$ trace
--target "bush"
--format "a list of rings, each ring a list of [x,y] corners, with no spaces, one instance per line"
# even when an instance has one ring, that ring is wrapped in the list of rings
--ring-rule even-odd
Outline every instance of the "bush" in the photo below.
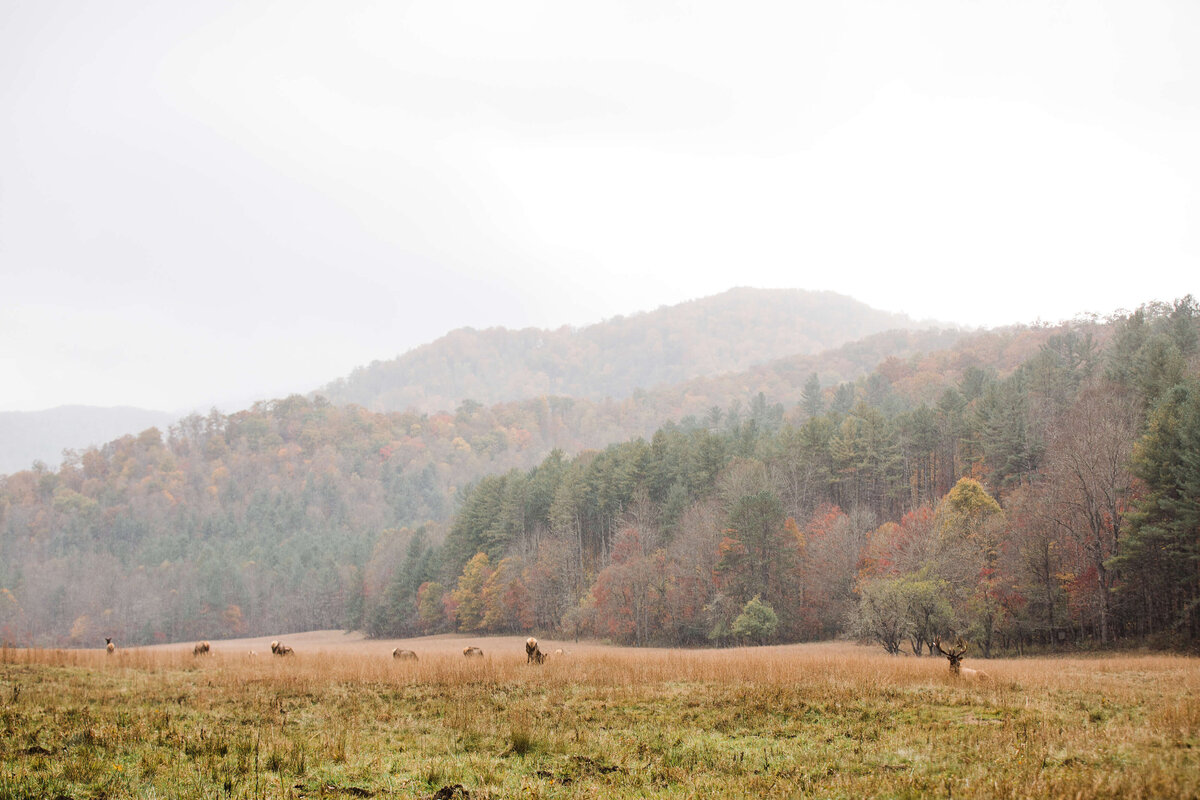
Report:
[[[737,637],[763,644],[773,638],[778,630],[779,622],[777,614],[769,604],[763,601],[757,595],[745,604],[740,615],[733,621],[732,632]]]

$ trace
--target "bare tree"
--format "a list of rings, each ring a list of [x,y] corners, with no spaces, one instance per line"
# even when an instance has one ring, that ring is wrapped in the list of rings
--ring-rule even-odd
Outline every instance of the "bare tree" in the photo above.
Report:
[[[1137,404],[1113,386],[1092,386],[1085,390],[1076,402],[1051,428],[1046,468],[1048,497],[1042,513],[1080,548],[1088,567],[1096,572],[1096,602],[1101,641],[1108,642],[1111,637],[1111,603],[1112,577],[1106,563],[1117,551],[1120,540],[1124,501],[1131,484],[1129,458],[1137,436],[1140,417]]]

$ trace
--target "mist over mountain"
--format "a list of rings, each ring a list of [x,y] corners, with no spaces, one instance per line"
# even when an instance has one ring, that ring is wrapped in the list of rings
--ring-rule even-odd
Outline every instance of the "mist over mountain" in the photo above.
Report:
[[[578,446],[601,447],[609,442],[604,435],[620,438],[647,434],[665,420],[706,411],[709,404],[723,405],[762,390],[782,401],[792,401],[810,370],[818,367],[825,382],[849,380],[873,368],[883,357],[949,346],[957,335],[948,329],[906,341],[872,338],[886,331],[911,330],[921,326],[905,315],[879,311],[842,294],[794,289],[735,288],[720,294],[646,312],[635,312],[581,328],[456,330],[392,360],[375,362],[331,383],[318,392],[335,404],[353,403],[374,411],[452,411],[468,399],[486,406],[552,396],[594,401],[623,400],[639,390],[652,391],[654,397],[638,405],[640,424],[631,427],[627,422],[569,438]],[[28,469],[37,461],[57,468],[65,449],[81,450],[156,426],[165,430],[183,414],[138,408],[74,405],[36,412],[0,412],[0,475]],[[852,342],[861,342],[861,353],[832,354],[835,349]],[[736,377],[753,367],[746,380]]]
[[[468,399],[485,405],[547,395],[596,400],[625,398],[642,389],[743,370],[787,356],[816,354],[885,330],[914,328],[923,326],[905,315],[879,311],[842,294],[794,289],[735,288],[717,295],[605,321],[582,328],[458,330],[389,361],[378,361],[318,390],[334,404],[355,403],[373,411],[452,410]]]
[[[91,446],[99,446],[125,434],[156,426],[164,427],[175,421],[176,416],[165,412],[131,407],[105,408],[73,404],[47,410],[28,412],[0,412],[0,475],[30,468],[37,460],[55,469],[62,459],[63,449],[82,450]]]

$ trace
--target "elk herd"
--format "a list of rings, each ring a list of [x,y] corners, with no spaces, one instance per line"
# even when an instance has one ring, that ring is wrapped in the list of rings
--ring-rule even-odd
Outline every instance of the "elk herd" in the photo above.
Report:
[[[962,660],[969,647],[960,635],[952,646],[943,647],[940,638],[935,638],[932,649],[948,659],[950,674],[955,678],[978,681],[990,681],[990,676],[984,671],[962,666]],[[525,641],[526,663],[541,665],[551,658],[551,654],[542,650],[537,639],[531,636]],[[418,661],[418,656],[415,651],[398,647],[391,650],[392,659],[398,661]],[[278,641],[271,641],[270,648],[273,655],[280,656],[294,656],[295,652],[293,648]],[[213,652],[209,640],[196,642],[193,648],[193,657],[206,656]],[[483,659],[484,653],[480,647],[471,645],[463,648],[462,653],[468,659]],[[113,655],[116,651],[116,646],[111,637],[105,637],[105,648],[107,655]],[[565,655],[564,649],[556,649],[553,654],[556,659]],[[257,655],[255,651],[249,651],[250,656]]]
[[[530,636],[525,643],[527,663],[543,664],[551,657],[550,653],[542,651],[536,638]],[[419,661],[418,654],[413,650],[396,647],[391,650],[392,659],[398,661]],[[271,653],[277,656],[292,656],[296,653],[292,647],[277,641],[271,641],[270,646]],[[197,657],[210,655],[212,651],[211,643],[206,640],[194,643],[192,654]],[[471,645],[463,648],[462,653],[468,659],[482,659],[484,654],[480,647]],[[113,654],[116,648],[111,638],[105,638],[107,654]],[[565,651],[561,648],[553,651],[556,658],[564,655]],[[247,654],[252,657],[258,654],[252,650]]]

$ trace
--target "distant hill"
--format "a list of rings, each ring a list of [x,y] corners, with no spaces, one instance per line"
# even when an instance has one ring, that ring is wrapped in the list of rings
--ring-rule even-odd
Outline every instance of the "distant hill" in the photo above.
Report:
[[[798,290],[737,288],[711,297],[613,319],[579,329],[460,329],[389,361],[378,361],[322,388],[318,393],[336,404],[353,403],[373,411],[450,411],[468,399],[486,406],[534,397],[563,396],[589,400],[624,399],[638,390],[679,383],[695,378],[737,372],[787,356],[817,354],[886,330],[919,328],[908,316],[879,311],[841,294]]]
[[[137,433],[151,427],[165,427],[175,422],[175,416],[165,412],[129,407],[96,407],[74,405],[33,412],[0,412],[0,474],[9,474],[30,468],[36,460],[52,468],[59,467],[64,449],[82,450],[90,446],[98,446],[129,433]]]

